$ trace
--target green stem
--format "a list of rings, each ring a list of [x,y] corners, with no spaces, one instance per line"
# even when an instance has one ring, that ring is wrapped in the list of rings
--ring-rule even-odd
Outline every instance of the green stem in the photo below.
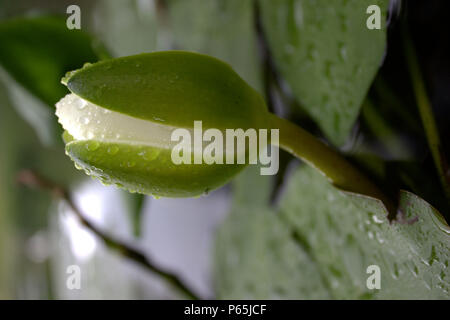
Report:
[[[450,185],[444,169],[445,165],[443,162],[444,157],[441,151],[441,143],[431,104],[427,94],[425,86],[415,50],[411,39],[408,32],[406,30],[403,37],[404,41],[404,50],[417,103],[420,115],[425,132],[429,147],[431,151],[436,168],[447,199],[450,201]]]
[[[318,170],[323,174],[337,187],[346,191],[357,193],[376,198],[382,201],[392,218],[395,213],[395,207],[391,200],[361,172],[354,167],[345,159],[335,151],[311,134],[287,120],[281,118],[271,113],[269,117],[271,124],[271,128],[279,130],[280,137],[279,146]]]

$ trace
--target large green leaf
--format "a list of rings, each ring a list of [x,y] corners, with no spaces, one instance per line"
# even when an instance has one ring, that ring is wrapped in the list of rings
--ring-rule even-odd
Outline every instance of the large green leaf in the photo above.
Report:
[[[75,69],[87,62],[95,62],[100,59],[94,48],[94,41],[90,36],[79,30],[69,30],[64,19],[55,17],[46,16],[34,18],[21,18],[3,21],[0,26],[0,63],[9,74],[26,89],[45,103],[52,106],[67,92],[66,88],[60,83],[60,79],[67,71]]]
[[[216,264],[217,290],[220,297],[233,298],[317,298],[358,299],[370,298],[381,299],[420,299],[431,298],[450,299],[450,273],[448,268],[450,252],[450,229],[442,219],[439,213],[422,199],[408,192],[401,192],[400,197],[401,222],[396,221],[389,223],[382,208],[376,200],[343,193],[332,186],[316,171],[307,167],[299,169],[292,175],[285,194],[281,200],[279,209],[263,210],[244,201],[235,205],[233,212],[221,228],[217,242]],[[369,290],[365,284],[369,275],[365,272],[370,265],[378,265],[381,270],[381,290]],[[258,192],[258,183],[251,188],[237,188],[238,198],[245,199],[247,193],[253,194]]]
[[[369,30],[366,26],[366,21],[369,16],[366,12],[369,5],[379,5],[383,13],[383,27],[389,0],[282,0],[278,1],[260,0],[262,19],[266,36],[277,67],[290,86],[294,95],[332,141],[337,144],[342,144],[346,139],[358,114],[360,107],[381,62],[385,47],[385,26],[380,30]]]
[[[43,143],[48,145],[54,142],[56,120],[53,113],[53,105],[69,91],[60,82],[61,77],[68,71],[78,68],[86,62],[95,62],[106,55],[102,48],[87,34],[79,30],[69,30],[64,19],[50,16],[31,18],[17,18],[0,22],[0,79],[7,86],[9,95],[17,110],[34,128]]]
[[[215,284],[219,298],[229,299],[244,298],[252,299],[275,298],[329,298],[328,292],[319,274],[315,271],[316,265],[309,255],[291,236],[290,229],[269,209],[268,200],[270,192],[270,178],[266,176],[260,176],[258,168],[251,166],[236,179],[234,184],[235,190],[232,212],[219,230],[217,244],[215,252],[216,265],[215,274]],[[304,281],[304,276],[312,281]]]

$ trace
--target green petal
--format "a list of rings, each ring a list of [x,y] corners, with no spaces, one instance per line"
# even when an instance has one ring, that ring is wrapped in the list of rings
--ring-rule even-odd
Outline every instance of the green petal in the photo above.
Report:
[[[245,165],[206,164],[176,165],[171,161],[171,149],[163,149],[146,146],[132,145],[121,143],[109,143],[92,140],[72,141],[66,145],[66,151],[75,163],[77,168],[82,169],[89,175],[99,179],[105,184],[113,184],[133,192],[168,197],[194,197],[208,192],[224,184],[243,169]]]
[[[209,56],[181,51],[167,51],[141,54],[133,56],[118,58],[87,65],[78,71],[70,72],[63,81],[73,93],[99,106],[138,118],[162,123],[168,125],[188,128],[193,127],[194,120],[202,120],[204,128],[216,128],[220,129],[229,128],[266,128],[267,109],[261,96],[234,72],[229,65]]]

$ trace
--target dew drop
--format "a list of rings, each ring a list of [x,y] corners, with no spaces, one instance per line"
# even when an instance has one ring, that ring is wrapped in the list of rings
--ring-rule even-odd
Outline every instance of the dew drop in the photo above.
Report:
[[[373,221],[378,224],[384,223],[383,222],[383,220],[379,218],[376,214],[373,214],[372,217]]]
[[[94,151],[98,149],[99,147],[99,143],[96,141],[91,141],[86,145],[88,146],[86,146],[89,151]]]
[[[138,155],[142,157],[143,159],[147,161],[151,161],[157,158],[159,154],[159,150],[155,149],[151,149],[153,150],[148,150],[140,152]]]
[[[385,241],[382,237],[380,233],[376,232],[378,233],[375,233],[376,238],[378,242],[378,243],[383,244]]]
[[[75,100],[75,103],[77,107],[81,110],[85,108],[88,104],[87,101],[86,101],[82,99],[79,99]]]
[[[120,149],[116,146],[109,146],[107,150],[108,154],[113,155],[117,154],[117,153],[119,150]]]

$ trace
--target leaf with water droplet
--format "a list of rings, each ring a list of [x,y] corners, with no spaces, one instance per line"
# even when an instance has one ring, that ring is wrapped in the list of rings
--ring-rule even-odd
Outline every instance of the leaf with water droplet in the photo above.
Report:
[[[261,9],[263,26],[276,66],[287,81],[300,104],[318,124],[332,142],[341,145],[346,141],[364,99],[381,63],[385,49],[386,35],[385,21],[389,0],[383,0],[279,0],[261,0]],[[367,15],[366,10],[368,5],[380,5],[383,15],[383,28],[379,30],[368,30],[366,26]],[[360,70],[364,67],[364,71],[354,74],[354,70]],[[326,103],[323,99],[325,95],[329,97]]]
[[[450,290],[448,261],[450,254],[450,228],[439,213],[428,203],[412,193],[401,191],[399,199],[399,217],[390,224],[386,217],[386,213],[378,201],[371,198],[344,193],[329,184],[325,178],[310,168],[301,167],[292,174],[277,209],[267,209],[268,196],[263,200],[253,201],[256,195],[265,193],[265,182],[258,176],[248,176],[238,180],[232,213],[220,229],[216,247],[216,283],[220,298],[249,299],[399,299],[450,299]],[[366,271],[369,265],[379,265],[381,273],[381,290],[369,290],[365,284],[369,276]]]

